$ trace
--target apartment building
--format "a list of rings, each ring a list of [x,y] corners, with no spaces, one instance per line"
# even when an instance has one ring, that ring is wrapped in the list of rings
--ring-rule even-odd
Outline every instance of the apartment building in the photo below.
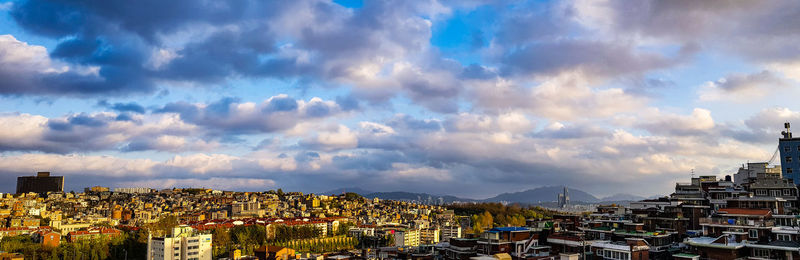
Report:
[[[170,235],[162,237],[148,237],[147,260],[208,260],[212,259],[212,234],[202,234],[190,227],[183,225],[173,229]]]

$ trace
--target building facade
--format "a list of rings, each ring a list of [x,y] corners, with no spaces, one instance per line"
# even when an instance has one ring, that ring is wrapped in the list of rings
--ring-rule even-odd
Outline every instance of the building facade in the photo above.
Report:
[[[208,260],[212,259],[212,234],[201,234],[192,228],[187,226],[180,226],[173,229],[171,235],[162,237],[148,237],[147,260],[161,260],[165,259],[174,260]]]
[[[63,192],[64,180],[64,176],[50,176],[50,172],[38,172],[36,176],[22,176],[18,177],[17,182],[16,193],[20,194],[32,192],[34,193],[45,194],[48,192]]]
[[[779,146],[781,165],[783,172],[783,178],[791,180],[795,185],[800,184],[800,138],[794,138],[790,130],[790,125],[787,121],[784,126],[786,130],[782,132],[782,138],[779,139]]]

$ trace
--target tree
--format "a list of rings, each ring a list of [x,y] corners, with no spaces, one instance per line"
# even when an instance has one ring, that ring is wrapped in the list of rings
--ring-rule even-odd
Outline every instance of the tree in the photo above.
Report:
[[[227,229],[218,227],[212,230],[212,235],[213,255],[217,257],[225,257],[230,250],[231,237],[230,233]]]

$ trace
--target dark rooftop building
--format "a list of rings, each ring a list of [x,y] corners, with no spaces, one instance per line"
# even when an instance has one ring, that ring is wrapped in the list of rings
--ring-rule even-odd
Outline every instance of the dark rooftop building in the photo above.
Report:
[[[50,176],[50,172],[38,172],[36,176],[22,176],[18,177],[17,183],[16,194],[27,193],[32,192],[41,194],[45,194],[48,192],[63,192],[64,180],[64,176]]]

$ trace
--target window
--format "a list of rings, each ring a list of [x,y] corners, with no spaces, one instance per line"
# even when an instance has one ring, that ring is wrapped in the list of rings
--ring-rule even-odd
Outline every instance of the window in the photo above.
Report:
[[[791,168],[787,168],[789,167],[785,168],[786,175],[787,174],[791,174],[793,173],[793,169]]]
[[[791,236],[790,234],[777,234],[777,240],[782,241],[792,241]]]
[[[784,189],[783,191],[783,195],[787,196],[791,196],[791,190],[789,189]]]
[[[786,156],[785,158],[785,162],[789,163],[792,162],[792,157],[790,156]]]
[[[768,194],[767,191],[768,190],[762,189],[756,189],[755,191],[756,195],[765,196]]]
[[[791,202],[784,202],[784,207],[792,207],[792,206]]]
[[[754,249],[754,256],[759,257],[769,258],[769,250],[765,249]]]
[[[790,152],[790,150],[791,150],[789,146],[785,146],[784,149],[785,152]]]
[[[781,195],[781,191],[779,190],[770,190],[770,196],[773,196],[777,197]]]
[[[749,238],[758,238],[758,230],[756,229],[750,229],[749,232]]]

